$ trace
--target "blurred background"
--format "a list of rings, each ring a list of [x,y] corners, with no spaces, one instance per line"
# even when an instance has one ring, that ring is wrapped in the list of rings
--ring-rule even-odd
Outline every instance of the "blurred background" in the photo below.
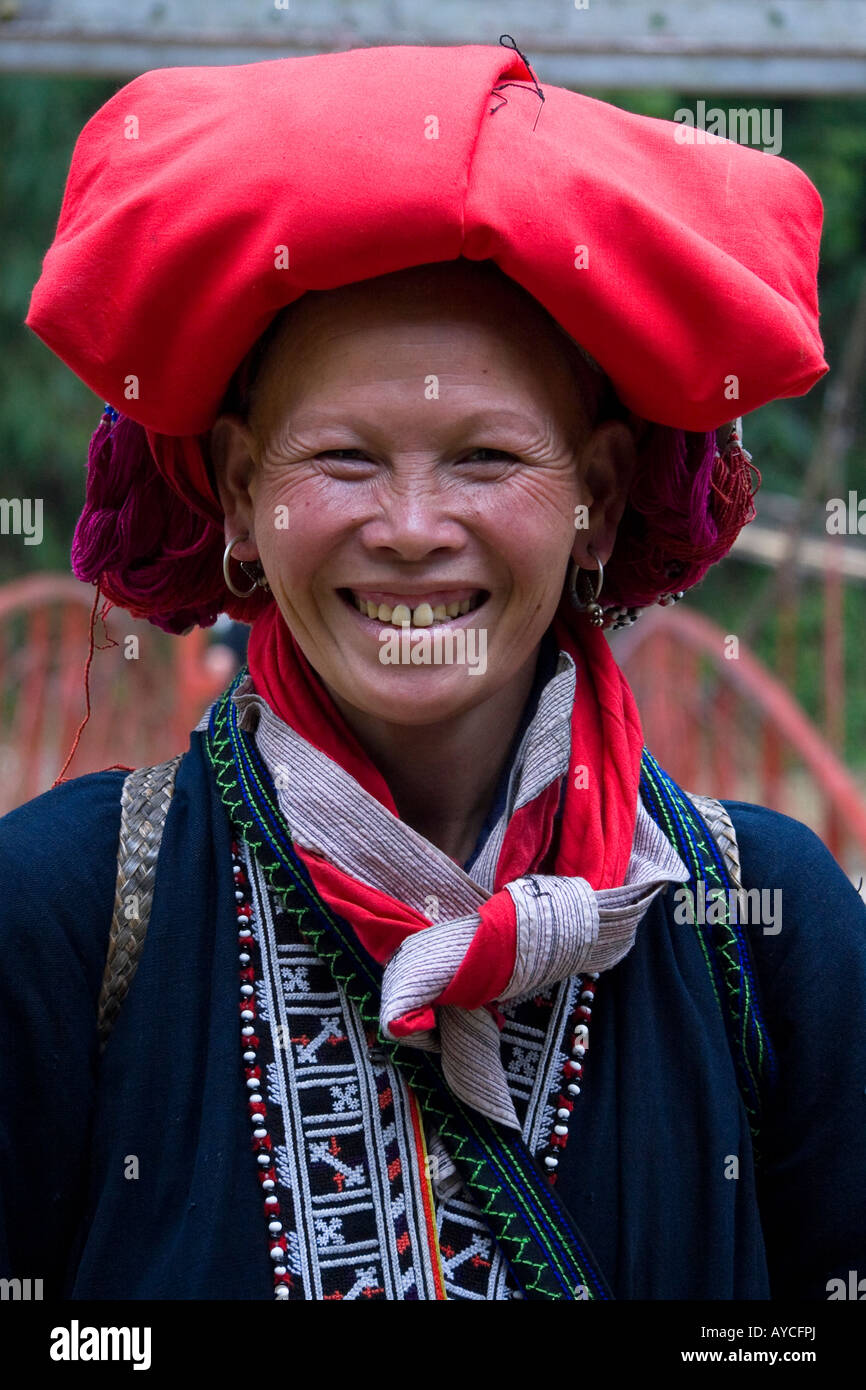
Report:
[[[611,644],[636,693],[648,747],[684,787],[714,796],[760,802],[802,819],[819,833],[866,897],[866,447],[863,404],[866,355],[866,0],[504,0],[496,4],[421,0],[123,0],[0,0],[0,789],[0,813],[48,788],[62,771],[86,711],[85,667],[92,713],[64,775],[157,761],[187,747],[190,728],[244,659],[245,629],[224,619],[209,631],[172,638],[114,608],[89,634],[95,590],[71,577],[68,551],[83,501],[88,442],[104,406],[23,324],[29,297],[54,232],[74,141],[87,119],[131,77],[152,67],[243,62],[383,44],[493,43],[510,33],[540,81],[567,86],[638,112],[670,119],[686,108],[698,129],[724,114],[728,135],[798,164],[818,187],[826,207],[820,289],[828,376],[805,398],[778,402],[744,419],[744,443],[762,474],[755,521],[745,529],[730,555],[674,608],[647,610],[633,628],[611,635]],[[30,545],[13,500],[42,499],[41,540]]]

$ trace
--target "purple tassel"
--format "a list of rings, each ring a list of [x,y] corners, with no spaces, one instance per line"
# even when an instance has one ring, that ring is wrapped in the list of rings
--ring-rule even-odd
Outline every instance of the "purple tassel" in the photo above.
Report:
[[[143,427],[121,414],[114,420],[106,412],[90,440],[85,504],[74,534],[71,557],[73,572],[84,582],[100,581],[106,596],[136,617],[145,617],[167,632],[182,633],[193,625],[210,626],[223,609],[226,593],[222,575],[222,532],[214,525],[194,512],[173,492],[155,466]]]

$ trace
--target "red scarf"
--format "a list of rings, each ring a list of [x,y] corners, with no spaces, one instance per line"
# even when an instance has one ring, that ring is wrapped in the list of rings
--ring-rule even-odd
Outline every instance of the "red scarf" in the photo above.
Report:
[[[577,675],[571,726],[572,743],[563,815],[554,852],[554,874],[584,877],[594,889],[618,886],[624,881],[634,838],[643,736],[634,697],[602,633],[563,601],[552,625],[558,646],[574,659]],[[248,665],[255,688],[279,718],[345,770],[397,817],[398,811],[385,780],[358,741],[291,634],[274,601],[253,623],[248,648]],[[514,962],[513,904],[509,894],[498,890],[516,878],[539,870],[550,850],[561,787],[559,778],[511,816],[495,873],[494,893],[481,909],[481,925],[460,971],[437,1002],[473,1007],[497,998],[510,976]],[[429,920],[409,906],[339,870],[326,859],[294,845],[323,900],[352,925],[369,954],[384,964],[407,935],[430,926]],[[406,1021],[406,1032],[433,1025],[431,1014]]]

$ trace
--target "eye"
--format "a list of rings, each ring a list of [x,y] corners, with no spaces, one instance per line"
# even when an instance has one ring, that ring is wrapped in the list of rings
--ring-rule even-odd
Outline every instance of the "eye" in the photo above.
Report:
[[[324,450],[313,457],[327,466],[325,470],[328,476],[340,481],[352,481],[369,478],[376,466],[370,456],[359,449],[349,447],[341,449]]]
[[[505,451],[487,447],[480,447],[471,451],[470,456],[480,454],[486,454],[493,457],[480,460],[480,462],[490,462],[496,459],[507,459],[516,462],[518,457]]]
[[[338,457],[342,456],[367,458],[368,456],[359,450],[351,448],[337,449],[324,451],[316,455],[317,458]]]

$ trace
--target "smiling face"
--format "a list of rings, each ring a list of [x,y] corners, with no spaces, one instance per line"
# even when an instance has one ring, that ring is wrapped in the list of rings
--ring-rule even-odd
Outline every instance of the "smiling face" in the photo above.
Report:
[[[300,298],[287,312],[259,370],[248,424],[232,414],[220,417],[212,432],[212,450],[228,540],[248,534],[232,553],[236,560],[260,559],[280,611],[308,660],[339,704],[393,724],[430,725],[487,701],[534,669],[539,643],[557,608],[572,554],[584,568],[596,568],[588,547],[607,562],[635,463],[631,434],[622,422],[592,426],[596,380],[538,304],[503,275],[460,261],[420,267]],[[473,674],[467,664],[384,663],[382,632],[398,634],[405,621],[411,638],[439,627],[484,629],[487,669]],[[589,527],[574,529],[577,504],[589,508]]]

